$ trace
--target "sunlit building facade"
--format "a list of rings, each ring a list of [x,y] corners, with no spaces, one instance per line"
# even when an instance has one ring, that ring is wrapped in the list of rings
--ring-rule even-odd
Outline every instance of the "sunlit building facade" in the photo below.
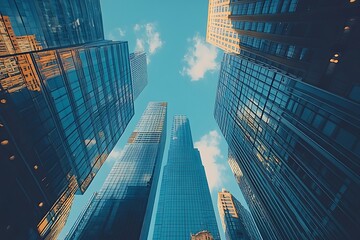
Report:
[[[207,41],[228,53],[240,54],[272,66],[299,77],[305,82],[360,104],[360,90],[358,77],[360,70],[357,66],[359,51],[358,43],[360,39],[359,21],[360,1],[339,1],[335,0],[325,1],[287,0],[257,0],[253,1],[239,0],[209,0],[209,8],[207,28]]]
[[[66,239],[147,239],[150,225],[162,160],[166,136],[166,120],[167,102],[150,102],[147,107],[136,127],[123,150],[121,155],[114,165],[104,184],[96,196],[92,198],[86,209],[72,229]]]
[[[240,53],[240,45],[239,47],[240,42],[238,34],[234,28],[233,30],[231,19],[229,18],[230,14],[230,0],[209,0],[208,12],[208,16],[206,36],[206,41],[214,45],[227,52],[236,53]]]
[[[277,239],[352,239],[359,234],[359,202],[357,198],[359,190],[359,167],[356,162],[359,158],[360,134],[360,105],[303,82],[296,78],[261,62],[241,56],[225,54],[222,62],[215,109],[215,117],[228,143],[229,147],[244,175],[250,188],[261,208],[258,212],[265,212],[267,223],[270,224]],[[253,214],[257,224],[264,220]]]
[[[170,142],[170,147],[168,153],[168,160],[163,172],[158,205],[155,223],[153,238],[157,240],[164,239],[190,239],[191,235],[206,230],[212,235],[214,239],[220,239],[216,220],[204,168],[201,161],[200,155],[198,150],[194,148],[192,138],[189,121],[187,117],[182,115],[178,115],[174,117]]]
[[[249,211],[245,209],[239,201],[227,190],[223,189],[222,191],[218,193],[218,207],[219,213],[222,223],[223,228],[225,232],[225,236],[227,240],[258,240],[262,239],[257,228],[255,223]]]
[[[145,52],[135,52],[130,54],[130,64],[132,80],[133,90],[134,100],[138,97],[148,83],[147,68],[147,57]]]
[[[6,239],[55,239],[65,224],[75,193],[84,192],[120,137],[134,113],[128,47],[126,42],[103,41],[101,14],[98,8],[100,1],[50,1],[46,2],[32,1],[0,1],[0,139],[1,171],[0,183],[4,197],[0,199],[0,236]],[[67,24],[73,13],[79,18],[80,26],[74,27]]]

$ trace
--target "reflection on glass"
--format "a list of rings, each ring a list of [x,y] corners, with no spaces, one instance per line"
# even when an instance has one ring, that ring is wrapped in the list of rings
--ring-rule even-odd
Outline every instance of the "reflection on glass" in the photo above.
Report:
[[[40,81],[35,69],[30,54],[20,54],[11,56],[7,56],[16,53],[28,52],[42,49],[40,43],[36,41],[35,35],[23,36],[16,36],[12,28],[9,17],[5,16],[0,16],[0,32],[1,36],[0,41],[0,82],[3,88],[10,93],[18,91],[25,87],[32,91],[40,91]]]

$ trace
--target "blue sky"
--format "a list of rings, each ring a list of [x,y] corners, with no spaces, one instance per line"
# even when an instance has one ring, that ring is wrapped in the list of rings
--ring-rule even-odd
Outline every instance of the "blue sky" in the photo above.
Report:
[[[208,2],[207,0],[184,0],[180,1],[148,0],[129,1],[121,0],[102,0],[101,5],[106,39],[117,40],[124,40],[129,42],[129,51],[144,50],[148,56],[148,84],[135,103],[135,114],[125,132],[84,195],[76,197],[67,223],[61,234],[59,239],[63,239],[76,220],[83,207],[94,192],[100,189],[116,158],[122,149],[149,101],[168,101],[168,134],[163,163],[166,163],[170,131],[173,115],[178,114],[186,114],[190,120],[192,133],[195,146],[199,148],[208,179],[215,211],[221,236],[225,239],[218,214],[217,205],[217,192],[224,188],[228,190],[245,205],[239,188],[227,163],[227,145],[213,117],[215,97],[222,51],[205,42]]]

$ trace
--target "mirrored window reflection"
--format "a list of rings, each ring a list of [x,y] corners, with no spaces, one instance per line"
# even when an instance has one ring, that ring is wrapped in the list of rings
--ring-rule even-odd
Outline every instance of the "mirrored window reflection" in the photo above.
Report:
[[[298,232],[285,230],[283,226],[307,229],[315,234],[324,234],[326,228],[328,233],[335,234],[342,234],[340,228],[344,227],[344,221],[351,225],[351,219],[355,217],[354,212],[349,207],[352,200],[351,194],[345,192],[343,185],[356,181],[356,174],[358,167],[355,163],[359,141],[355,136],[360,134],[357,125],[355,109],[341,98],[297,80],[276,70],[242,56],[237,56],[225,54],[221,69],[215,111],[215,117],[226,138],[231,150],[251,182],[262,183],[253,187],[255,192],[264,192],[267,197],[259,203],[275,216],[280,224],[274,228],[291,238],[296,238]],[[298,215],[292,221],[283,221],[275,206],[281,208],[288,207],[290,212]],[[352,185],[349,192],[358,190],[358,186]],[[337,216],[336,220],[329,220],[331,216]],[[345,117],[343,108],[348,109]],[[304,199],[305,192],[311,193]],[[291,202],[283,202],[284,197]],[[337,200],[331,196],[339,196]],[[262,221],[260,215],[258,221]]]
[[[55,0],[41,1],[30,0],[24,1],[2,0],[0,6],[2,16],[0,20],[0,31],[10,38],[8,42],[12,42],[12,46],[8,44],[7,47],[8,51],[17,53],[33,51],[42,49],[66,47],[103,40],[104,36],[101,13],[100,8],[100,2],[95,0],[85,1],[77,1],[67,0],[59,1]],[[0,55],[3,55],[3,48],[1,48]]]

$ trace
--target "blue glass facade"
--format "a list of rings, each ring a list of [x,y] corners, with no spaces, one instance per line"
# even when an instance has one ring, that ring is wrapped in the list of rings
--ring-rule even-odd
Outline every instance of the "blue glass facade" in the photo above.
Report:
[[[17,217],[13,215],[21,205],[29,209],[35,209],[36,221],[40,222],[37,227],[39,232],[45,235],[49,229],[43,229],[43,221],[50,223],[51,221],[44,219],[40,221],[40,217],[48,216],[54,208],[59,209],[55,204],[64,193],[70,191],[69,196],[74,193],[77,188],[83,192],[88,186],[123,132],[134,113],[130,72],[127,43],[123,42],[101,42],[76,48],[36,52],[15,57],[18,58],[25,57],[35,80],[39,87],[34,88],[30,87],[24,74],[17,75],[16,85],[8,85],[8,79],[16,81],[11,77],[0,80],[7,88],[2,87],[1,96],[2,101],[0,118],[2,126],[2,140],[9,142],[2,146],[2,155],[9,160],[5,163],[3,179],[14,179],[14,185],[9,191],[9,196],[1,206],[6,208],[7,224],[15,229]],[[68,186],[73,176],[76,176],[76,185],[69,191]],[[49,219],[55,219],[61,215],[54,212]],[[1,59],[5,62],[13,57]],[[13,199],[20,201],[27,200],[21,204]]]
[[[84,192],[120,137],[134,113],[128,47],[126,42],[114,42],[101,40],[103,35],[99,1],[1,1],[0,6],[0,150],[1,160],[1,187],[6,198],[0,198],[0,236],[6,239],[55,239],[64,225],[76,192]]]
[[[357,198],[360,186],[359,167],[357,163],[360,158],[360,114],[360,105],[303,82],[273,67],[246,57],[225,54],[222,62],[215,109],[215,117],[229,145],[231,151],[259,205],[250,207],[259,208],[253,215],[258,226],[265,220],[273,229],[272,233],[279,239],[352,239],[359,234],[359,202]],[[259,227],[261,233],[266,239],[263,227]]]
[[[145,52],[135,52],[130,54],[130,64],[132,80],[133,90],[134,100],[138,97],[148,83],[147,74],[147,57]]]
[[[360,52],[358,45],[360,40],[359,15],[360,5],[359,1],[258,0],[254,1],[236,0],[215,1],[210,1],[207,40],[228,52],[223,59],[215,109],[215,117],[229,145],[232,156],[232,166],[237,166],[241,174],[240,186],[262,235],[266,239],[352,239],[359,235],[359,219],[357,210],[359,206],[356,200],[360,185],[359,176],[359,154],[360,89],[358,59]]]
[[[238,163],[235,159],[233,155],[229,151],[229,155],[228,162],[230,167],[240,188],[245,199],[248,205],[252,215],[257,222],[256,226],[261,234],[263,239],[276,239],[276,229],[273,229],[272,225],[273,224],[269,221],[270,217],[264,209],[261,203],[253,192],[247,180],[243,174],[240,168]]]
[[[73,227],[66,239],[147,239],[153,208],[157,186],[162,160],[166,136],[166,119],[167,103],[163,102],[150,102],[147,107],[136,127],[123,150],[121,156],[114,165],[99,193],[92,199],[77,222]]]
[[[153,239],[190,239],[191,234],[195,234],[204,230],[208,230],[215,239],[220,239],[213,207],[204,168],[201,162],[199,151],[193,147],[193,143],[191,133],[189,121],[186,116],[175,116],[173,123],[167,165],[164,167],[157,213],[155,223]]]
[[[37,43],[44,49],[63,47],[88,43],[104,39],[101,10],[99,0],[48,0],[44,1],[34,0],[28,0],[24,1],[18,0],[4,0],[0,2],[0,13],[2,17],[6,16],[11,23],[11,29],[5,29],[6,32],[13,31],[15,36],[26,36],[22,40],[28,44],[32,44],[31,36],[35,36]],[[16,53],[34,51],[38,50],[38,46],[34,46],[30,49],[16,48],[12,53]],[[1,48],[0,55],[4,55]]]

